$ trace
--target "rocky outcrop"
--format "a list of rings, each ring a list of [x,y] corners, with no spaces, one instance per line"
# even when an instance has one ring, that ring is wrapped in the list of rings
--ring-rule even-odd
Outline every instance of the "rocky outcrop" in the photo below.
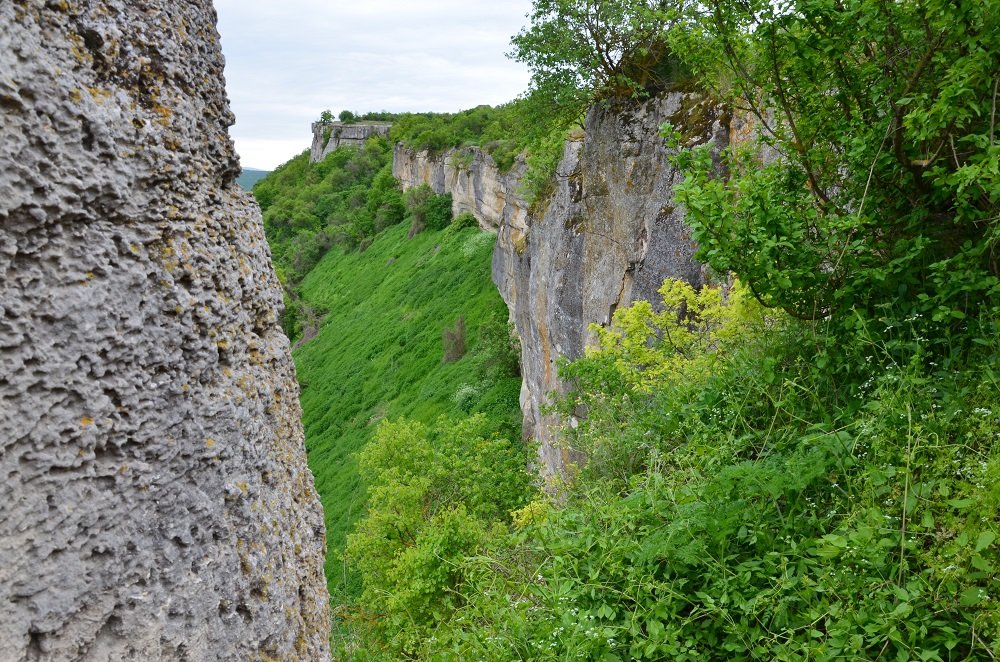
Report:
[[[17,0],[0,4],[0,304],[0,611],[0,660],[184,660],[329,659],[329,608],[323,573],[324,521],[305,459],[294,369],[278,320],[281,298],[255,203],[233,183],[240,169],[226,130],[233,120],[225,96],[219,39],[210,0],[82,1]]]
[[[558,475],[573,458],[572,452],[560,446],[557,417],[541,413],[551,391],[562,391],[556,368],[557,357],[579,358],[590,340],[589,324],[607,324],[616,309],[638,299],[658,301],[657,290],[666,277],[680,278],[697,285],[704,282],[703,266],[692,258],[696,249],[684,220],[684,211],[674,203],[673,187],[680,177],[669,161],[670,152],[659,134],[660,126],[668,120],[678,129],[687,145],[710,143],[723,147],[728,141],[728,122],[713,105],[695,94],[671,93],[626,110],[595,107],[587,116],[584,136],[567,141],[551,195],[528,209],[517,193],[517,181],[497,179],[488,168],[464,176],[469,180],[494,183],[481,189],[502,191],[505,206],[501,214],[459,191],[483,225],[494,225],[500,218],[498,239],[493,260],[493,277],[510,310],[522,343],[524,432],[540,443],[540,468],[544,476]],[[455,177],[445,158],[436,161],[397,147],[394,170],[404,187],[425,183],[456,196]],[[489,158],[480,154],[471,163]],[[484,192],[482,200],[493,199]]]
[[[393,175],[405,189],[427,183],[437,194],[449,193],[452,197],[452,211],[455,216],[466,212],[474,215],[484,230],[498,231],[503,225],[526,226],[528,206],[520,192],[520,181],[526,165],[519,160],[509,172],[500,172],[492,158],[477,148],[471,147],[451,149],[439,155],[433,155],[426,151],[417,151],[399,142],[394,148]]]
[[[342,146],[362,147],[369,138],[376,135],[387,136],[391,128],[391,123],[359,123],[345,124],[341,122],[313,122],[312,127],[313,139],[310,151],[310,162],[315,163],[323,160],[326,156]]]

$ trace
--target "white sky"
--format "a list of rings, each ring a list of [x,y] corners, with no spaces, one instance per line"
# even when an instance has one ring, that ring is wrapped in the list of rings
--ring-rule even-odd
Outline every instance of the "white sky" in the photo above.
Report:
[[[528,87],[527,68],[506,58],[510,37],[526,24],[532,0],[215,0],[226,63],[227,89],[237,121],[230,131],[244,167],[270,170],[309,147],[311,140],[310,124],[326,109],[333,111],[424,111],[453,112],[484,104],[496,105],[511,100]]]

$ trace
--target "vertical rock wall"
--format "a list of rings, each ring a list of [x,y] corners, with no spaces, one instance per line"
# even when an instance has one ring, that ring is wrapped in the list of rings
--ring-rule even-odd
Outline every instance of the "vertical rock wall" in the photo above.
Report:
[[[523,381],[521,398],[525,434],[540,442],[540,469],[545,477],[559,474],[574,457],[558,444],[558,418],[541,413],[550,392],[563,390],[555,368],[558,357],[579,358],[590,340],[589,324],[607,324],[616,309],[636,300],[659,301],[657,290],[667,277],[679,278],[697,285],[704,283],[703,266],[692,258],[696,249],[684,220],[684,212],[673,202],[673,187],[680,177],[667,158],[671,155],[659,133],[660,125],[670,120],[688,145],[709,143],[723,148],[728,142],[728,120],[704,98],[691,94],[671,93],[626,110],[594,107],[586,119],[584,137],[567,141],[552,193],[529,210],[517,193],[517,183],[475,173],[476,158],[470,179],[490,183],[480,188],[503,190],[506,203],[499,217],[499,233],[493,260],[493,278],[510,310],[521,339]],[[397,147],[394,171],[405,188],[427,182],[440,192],[461,193],[446,159],[434,159]],[[483,226],[497,223],[497,213],[464,194]]]
[[[417,151],[399,143],[394,147],[393,175],[406,188],[426,184],[439,194],[447,193],[452,195],[452,214],[473,213],[484,230],[498,231],[502,225],[526,226],[528,206],[520,194],[520,180],[526,167],[523,161],[517,161],[509,172],[501,173],[492,158],[477,148],[459,148],[448,150],[439,155],[432,155],[426,151]]]
[[[665,120],[679,127],[690,145],[708,143],[724,146],[728,140],[725,118],[720,121],[717,109],[699,96],[672,93],[627,110],[594,107],[588,115],[582,140],[567,142],[553,191],[523,228],[512,224],[501,228],[493,263],[493,277],[511,311],[521,338],[524,381],[522,391],[525,430],[540,442],[541,468],[544,476],[557,475],[574,457],[558,444],[558,417],[541,413],[550,392],[564,390],[557,374],[556,358],[578,359],[592,339],[588,327],[592,324],[607,325],[616,309],[637,300],[659,301],[658,289],[668,276],[699,285],[705,282],[704,266],[694,259],[696,247],[684,222],[684,211],[675,204],[673,188],[680,176],[668,159],[670,153],[658,131]]]
[[[278,321],[281,299],[256,205],[233,184],[240,168],[226,130],[233,120],[224,91],[222,57],[210,0],[6,0],[0,3],[0,483],[0,660],[183,660],[328,659],[329,607],[323,574],[324,520],[305,460],[293,363]]]
[[[310,151],[310,162],[315,163],[321,161],[328,155],[342,146],[363,147],[368,138],[376,135],[387,136],[392,125],[386,123],[367,123],[345,124],[338,122],[327,123],[315,122],[312,126],[313,139]]]

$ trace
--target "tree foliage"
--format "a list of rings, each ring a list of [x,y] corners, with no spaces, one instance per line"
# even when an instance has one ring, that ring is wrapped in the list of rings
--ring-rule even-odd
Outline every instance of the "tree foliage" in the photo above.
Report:
[[[641,94],[662,75],[668,52],[665,31],[680,18],[679,7],[657,0],[615,0],[607,2],[594,2],[590,0],[535,0],[529,18],[531,23],[512,38],[511,58],[527,64],[532,74],[532,88],[539,91],[569,119],[575,119],[592,99],[607,97],[628,97]]]
[[[526,455],[506,440],[489,434],[486,417],[479,415],[453,422],[443,418],[430,428],[414,421],[382,422],[370,444],[359,454],[359,468],[369,488],[369,513],[348,538],[347,554],[364,579],[364,588],[360,603],[367,614],[378,616],[376,627],[392,656],[414,653],[463,602],[464,573],[459,561],[475,553],[495,532],[495,525],[509,520],[510,512],[524,505],[530,492],[530,478],[525,469]]]
[[[278,168],[254,187],[254,194],[263,212],[265,228],[279,273],[292,287],[300,281],[333,244],[356,246],[387,227],[403,220],[405,214],[401,192],[391,173],[391,146],[383,137],[372,138],[362,149],[348,148],[335,150],[320,163],[310,164],[308,153],[303,153]]]
[[[761,141],[731,148],[725,158],[726,177],[717,177],[717,166],[705,151],[682,154],[679,160],[689,178],[680,190],[704,258],[718,270],[735,270],[762,300],[806,319],[831,316],[838,325],[855,325],[855,317],[900,319],[917,314],[935,322],[962,326],[1000,292],[995,251],[1000,205],[1000,145],[997,141],[997,96],[1000,80],[1000,4],[995,0],[846,0],[834,3],[821,0],[785,2],[715,0],[699,46],[685,51],[706,80],[750,117]]]

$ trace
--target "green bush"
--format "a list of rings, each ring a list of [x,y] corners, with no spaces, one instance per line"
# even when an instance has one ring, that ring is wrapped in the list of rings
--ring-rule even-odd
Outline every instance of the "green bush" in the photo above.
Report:
[[[509,521],[509,513],[525,504],[530,494],[530,478],[525,468],[527,459],[523,451],[506,440],[490,435],[486,418],[477,416],[454,422],[441,418],[430,428],[412,421],[383,422],[370,443],[359,456],[359,467],[369,487],[368,513],[348,539],[347,556],[362,575],[364,585],[357,619],[373,623],[371,633],[389,658],[413,655],[462,605],[465,580],[462,561],[483,546],[501,522]]]
[[[425,229],[434,230],[442,230],[450,224],[452,217],[452,198],[450,194],[437,195],[426,183],[406,190],[404,197],[404,205],[412,220],[410,235],[414,235]]]

